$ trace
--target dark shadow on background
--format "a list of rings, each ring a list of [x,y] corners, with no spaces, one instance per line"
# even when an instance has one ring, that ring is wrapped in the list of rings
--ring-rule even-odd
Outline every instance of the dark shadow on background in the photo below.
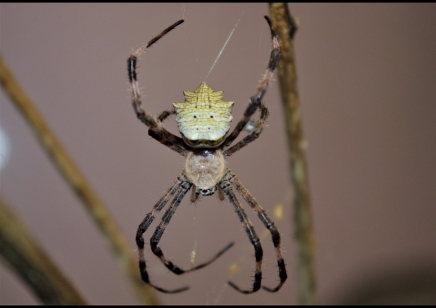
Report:
[[[399,266],[386,265],[382,268],[376,268],[368,274],[363,274],[362,279],[358,282],[352,283],[350,292],[346,295],[339,297],[344,299],[336,304],[343,305],[381,305],[385,304],[392,305],[436,305],[436,267],[434,263],[427,258],[416,258],[403,263]]]

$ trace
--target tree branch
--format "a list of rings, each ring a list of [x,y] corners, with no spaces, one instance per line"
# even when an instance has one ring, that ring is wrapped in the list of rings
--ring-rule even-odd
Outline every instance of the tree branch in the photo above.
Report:
[[[19,110],[30,126],[35,134],[38,140],[58,170],[79,198],[100,230],[106,237],[112,250],[118,258],[123,268],[126,272],[134,286],[140,300],[146,304],[157,304],[157,298],[151,288],[144,283],[140,279],[137,261],[133,253],[115,220],[91,187],[85,178],[51,130],[30,99],[21,88],[17,81],[0,55],[0,82],[12,101]]]
[[[86,303],[64,275],[60,271],[45,252],[37,240],[33,238],[28,230],[23,224],[7,206],[0,194],[0,253],[8,263],[16,272],[31,288],[34,293],[44,304],[59,305],[86,305]]]
[[[288,145],[290,172],[292,179],[294,195],[294,209],[295,237],[297,241],[298,251],[298,272],[299,298],[300,304],[316,304],[315,257],[315,250],[308,176],[305,152],[307,145],[304,139],[302,129],[302,118],[298,94],[295,55],[293,43],[294,36],[297,29],[297,25],[290,13],[286,3],[270,3],[270,9],[271,19],[280,37],[281,47],[282,53],[278,69],[278,74],[283,106]]]

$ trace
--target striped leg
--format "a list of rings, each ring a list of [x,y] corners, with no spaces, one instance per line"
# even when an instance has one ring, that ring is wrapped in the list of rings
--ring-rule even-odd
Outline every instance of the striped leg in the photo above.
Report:
[[[256,94],[250,98],[251,101],[247,107],[245,112],[241,120],[240,120],[231,134],[229,134],[223,144],[223,149],[226,150],[230,145],[238,136],[250,120],[253,115],[260,107],[262,111],[262,100],[267,90],[269,83],[278,64],[280,57],[280,46],[277,33],[272,25],[271,21],[266,15],[264,19],[266,19],[270,28],[273,48],[271,52],[269,62],[265,73],[258,86]],[[237,150],[239,150],[236,147],[231,154]],[[250,140],[250,142],[258,137],[258,134],[254,139]],[[260,130],[259,133],[260,134],[262,130]]]
[[[154,285],[150,282],[148,273],[146,269],[146,263],[144,253],[144,242],[143,235],[154,220],[156,214],[160,212],[174,194],[179,191],[181,186],[185,181],[184,175],[177,178],[177,180],[165,193],[162,197],[156,204],[153,208],[151,212],[148,213],[139,226],[137,231],[136,238],[136,242],[138,247],[139,259],[139,265],[141,277],[143,281],[151,286],[157,290],[167,293],[175,293],[180,292],[186,290],[186,288],[183,288],[171,291],[166,290],[161,288]]]
[[[161,113],[158,117],[159,118],[157,118],[159,122],[163,122],[168,116],[176,114],[175,110],[173,109],[169,111],[166,110]]]
[[[262,275],[262,269],[261,269],[263,257],[263,250],[259,239],[251,223],[239,201],[230,186],[230,182],[225,179],[219,183],[222,189],[227,196],[230,202],[234,207],[236,213],[245,230],[250,241],[254,248],[255,253],[256,265],[254,280],[252,290],[244,290],[240,288],[230,281],[228,282],[231,287],[240,292],[244,294],[250,294],[256,292],[260,289],[261,285]]]
[[[254,129],[252,133],[245,137],[240,141],[225,151],[224,150],[224,155],[227,157],[231,156],[231,155],[247,145],[257,139],[262,132],[265,125],[266,120],[269,114],[269,112],[266,106],[262,103],[261,103],[259,109],[260,107],[261,114],[260,118],[256,124]]]
[[[183,140],[183,139],[169,132],[162,126],[161,121],[156,119],[142,108],[142,103],[141,101],[136,69],[138,58],[144,51],[155,43],[166,34],[182,23],[184,23],[182,19],[166,29],[132,54],[127,61],[127,65],[129,81],[131,85],[132,95],[132,105],[137,116],[143,123],[149,127],[149,135],[166,146],[183,156],[187,154]]]
[[[244,199],[255,212],[266,228],[270,231],[272,238],[273,243],[276,250],[277,258],[277,266],[278,264],[280,283],[274,288],[269,288],[265,286],[262,288],[270,292],[277,292],[283,285],[287,278],[287,274],[283,257],[281,251],[281,241],[280,234],[277,228],[274,223],[267,215],[265,211],[258,203],[249,192],[242,184],[236,176],[229,170],[228,172],[229,180],[232,184],[234,184],[237,190],[242,196]]]
[[[180,189],[174,198],[170,206],[163,216],[160,224],[159,224],[150,240],[151,250],[162,262],[170,271],[178,275],[194,271],[202,268],[208,265],[214,261],[234,245],[233,242],[229,244],[218,252],[213,258],[206,262],[191,268],[187,270],[183,270],[165,257],[161,249],[158,245],[165,230],[176,210],[179,205],[186,194],[193,185],[186,181],[180,184]],[[161,288],[155,288],[162,292],[167,293],[174,293],[183,291],[189,288],[187,287],[183,288],[168,292],[168,291]]]

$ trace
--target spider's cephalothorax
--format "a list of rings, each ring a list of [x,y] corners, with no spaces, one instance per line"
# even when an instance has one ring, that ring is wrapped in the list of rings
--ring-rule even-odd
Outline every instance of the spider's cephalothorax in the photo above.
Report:
[[[195,202],[199,195],[208,196],[218,191],[221,201],[227,196],[254,247],[256,264],[253,287],[245,291],[229,281],[230,286],[242,293],[249,294],[257,291],[261,288],[263,251],[258,237],[240,202],[234,193],[233,188],[237,190],[270,232],[276,252],[280,283],[274,288],[263,287],[266,291],[277,292],[287,279],[285,264],[282,256],[280,235],[274,223],[267,215],[264,210],[226,165],[226,159],[260,136],[269,113],[262,100],[280,57],[280,46],[277,35],[269,18],[265,16],[270,27],[273,47],[267,69],[241,119],[232,132],[228,134],[232,119],[231,110],[234,102],[223,102],[223,91],[214,91],[204,81],[194,92],[184,91],[185,101],[173,103],[174,110],[162,112],[156,119],[142,108],[136,71],[138,57],[149,47],[170,31],[183,22],[183,20],[178,21],[128,57],[128,75],[132,91],[132,104],[137,117],[149,128],[148,132],[150,136],[185,157],[185,168],[174,183],[154,206],[138,227],[136,238],[139,254],[139,266],[142,279],[155,289],[165,293],[176,293],[188,289],[188,287],[171,290],[161,288],[150,282],[144,255],[144,233],[152,223],[156,215],[171,201],[169,207],[166,211],[150,240],[150,246],[152,251],[170,271],[179,275],[199,269],[211,263],[231,247],[233,242],[223,248],[209,261],[186,270],[180,268],[166,258],[158,246],[165,229],[185,195],[192,189],[191,201]],[[162,122],[171,114],[176,114],[176,120],[182,138],[172,134],[163,127]],[[231,145],[258,109],[261,115],[248,135],[235,144]]]

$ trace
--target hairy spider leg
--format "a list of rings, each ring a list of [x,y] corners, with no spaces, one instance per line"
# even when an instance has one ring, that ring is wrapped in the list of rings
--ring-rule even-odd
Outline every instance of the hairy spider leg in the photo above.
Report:
[[[192,268],[188,270],[184,270],[177,266],[166,258],[163,254],[162,250],[157,246],[164,232],[174,213],[185,195],[189,190],[191,188],[192,184],[188,182],[184,175],[182,174],[173,185],[167,190],[165,194],[146,216],[139,226],[136,237],[139,254],[139,265],[142,279],[155,289],[164,293],[178,293],[189,289],[189,287],[184,287],[173,290],[164,289],[151,283],[146,268],[146,264],[144,254],[144,242],[143,235],[155,218],[155,215],[163,209],[171,197],[175,195],[170,206],[163,216],[160,224],[159,224],[150,240],[151,250],[162,262],[170,271],[178,275],[194,271],[202,268],[212,263],[235,244],[232,242],[219,251],[215,256],[208,261]]]
[[[255,254],[255,258],[256,262],[254,279],[253,286],[251,290],[244,290],[240,288],[232,282],[228,280],[228,284],[236,290],[244,294],[250,294],[256,292],[260,289],[261,285],[262,275],[262,270],[263,250],[259,239],[256,233],[252,224],[244,210],[240,202],[237,198],[231,187],[231,183],[227,180],[225,175],[225,179],[220,182],[220,185],[230,202],[234,207],[234,209],[239,219],[243,226],[250,241],[254,248]]]
[[[252,132],[237,143],[229,148],[225,151],[224,150],[224,155],[229,158],[231,155],[255,140],[259,137],[262,132],[269,114],[269,112],[266,106],[262,103],[259,106],[261,113],[259,120],[256,123],[254,128]]]
[[[235,185],[236,188],[243,198],[254,211],[267,229],[270,231],[272,238],[273,243],[276,250],[277,258],[277,266],[278,264],[280,282],[276,288],[270,288],[263,286],[263,290],[264,289],[270,292],[277,292],[283,285],[287,278],[287,274],[284,260],[282,256],[281,247],[281,239],[280,234],[277,228],[274,223],[267,215],[265,211],[258,203],[246,188],[242,184],[238,178],[229,170],[227,174],[230,182]]]
[[[237,138],[240,133],[245,127],[259,107],[263,106],[262,100],[264,96],[267,91],[269,83],[278,64],[281,54],[280,50],[280,46],[277,34],[273,26],[271,21],[268,16],[264,16],[267,21],[270,28],[273,48],[271,52],[269,62],[266,71],[261,80],[257,88],[257,93],[249,99],[251,100],[245,111],[241,120],[240,120],[231,134],[229,134],[223,144],[223,149],[227,150],[232,142]],[[262,131],[262,127],[256,136],[256,138],[247,138],[245,144],[240,145],[239,148],[235,148],[233,151],[229,152],[230,155],[249,143],[255,140]],[[266,108],[264,105],[263,107],[265,110]],[[266,110],[266,115],[268,112]],[[262,121],[262,126],[264,123]],[[253,137],[256,135],[255,133]],[[262,107],[261,110],[262,113]]]
[[[169,188],[161,198],[154,206],[152,210],[145,217],[138,227],[136,238],[136,243],[138,247],[139,259],[139,265],[141,277],[144,282],[148,284],[155,289],[162,292],[167,293],[177,293],[188,289],[188,287],[183,288],[170,291],[161,288],[155,285],[150,282],[148,273],[146,269],[146,264],[144,252],[144,240],[143,235],[154,220],[156,214],[160,212],[174,194],[179,191],[181,186],[184,181],[179,176],[174,184]]]
[[[146,216],[138,228],[136,239],[139,250],[139,265],[142,279],[156,290],[166,293],[178,293],[186,290],[190,287],[185,287],[173,290],[167,290],[151,284],[146,269],[144,254],[144,242],[143,235],[155,218],[156,213],[160,212],[173,196],[173,199],[170,206],[163,216],[161,221],[150,240],[151,248],[153,252],[169,270],[178,275],[199,269],[209,264],[215,260],[235,244],[231,243],[220,251],[209,261],[187,270],[183,270],[164,257],[162,250],[157,246],[164,232],[174,213],[189,189],[193,189],[191,201],[195,202],[198,197],[196,186],[188,180],[183,172],[173,185]],[[268,217],[263,209],[228,168],[223,177],[216,185],[221,201],[225,194],[233,206],[255,250],[256,268],[252,290],[243,290],[230,281],[229,285],[241,293],[250,294],[259,290],[261,286],[263,251],[258,237],[249,219],[231,187],[233,185],[270,231],[274,245],[276,249],[280,281],[279,285],[274,288],[263,287],[266,291],[275,292],[279,290],[287,278],[286,268],[281,254],[280,241],[280,235],[274,224]],[[257,92],[252,98],[242,118],[238,123],[233,131],[217,149],[222,149],[226,158],[258,138],[262,131],[269,113],[267,108],[262,101],[280,57],[280,46],[277,35],[269,18],[265,16],[271,30],[272,42],[273,47],[265,74],[260,81],[257,88]],[[128,60],[128,75],[132,90],[132,105],[137,116],[143,123],[149,127],[148,133],[153,138],[185,157],[194,150],[180,137],[176,136],[169,132],[162,126],[162,122],[171,115],[175,114],[175,110],[165,111],[155,118],[142,109],[137,77],[136,68],[138,57],[148,48],[170,31],[184,21],[180,20],[168,28],[132,54]],[[251,133],[236,144],[230,147],[231,143],[236,139],[258,109],[260,110],[260,117]]]
[[[166,228],[177,208],[186,194],[193,185],[186,180],[181,184],[181,188],[174,198],[170,206],[163,216],[160,224],[159,224],[150,240],[151,250],[162,262],[170,271],[178,275],[186,273],[191,272],[204,267],[208,265],[214,261],[235,244],[232,242],[222,249],[212,258],[206,262],[191,268],[187,270],[184,270],[177,266],[172,262],[167,259],[163,254],[162,250],[157,246],[160,241],[163,234]]]
[[[142,103],[141,101],[136,69],[138,58],[144,51],[177,26],[184,22],[184,20],[180,20],[166,29],[157,36],[151,39],[148,43],[144,45],[136,51],[128,58],[127,63],[128,75],[131,86],[132,94],[132,106],[137,116],[145,125],[149,127],[149,131],[148,132],[150,136],[181,155],[186,156],[187,152],[185,144],[182,138],[175,135],[166,130],[161,124],[162,121],[157,120],[142,108]]]
[[[161,113],[158,117],[159,118],[157,118],[159,122],[163,122],[168,116],[176,114],[176,111],[173,109],[169,111],[166,110]]]

